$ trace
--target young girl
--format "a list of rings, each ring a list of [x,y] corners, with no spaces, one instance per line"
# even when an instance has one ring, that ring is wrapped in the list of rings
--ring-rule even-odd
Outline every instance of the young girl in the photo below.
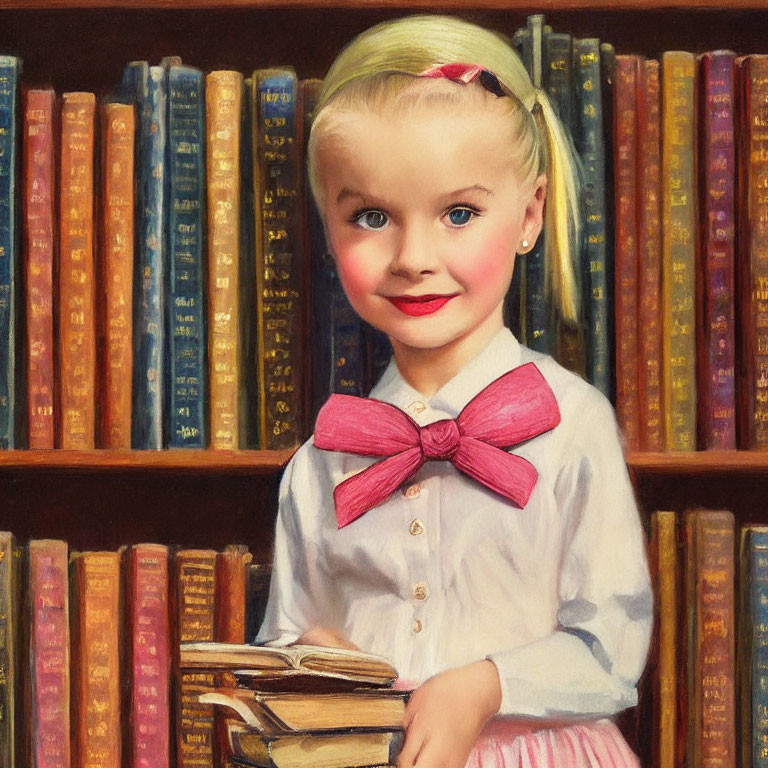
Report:
[[[576,315],[570,244],[577,228],[573,167],[561,129],[544,93],[534,89],[519,59],[501,37],[466,22],[435,16],[417,16],[377,25],[342,51],[324,81],[309,141],[309,177],[345,292],[360,316],[389,335],[395,356],[368,399],[334,395],[320,413],[314,436],[295,454],[282,480],[270,601],[258,642],[350,645],[386,657],[414,689],[407,708],[399,768],[461,766],[638,766],[609,716],[633,704],[648,645],[652,606],[642,533],[611,407],[597,391],[547,357],[522,347],[503,323],[503,302],[512,278],[515,255],[530,250],[544,226],[556,298],[565,317]]]

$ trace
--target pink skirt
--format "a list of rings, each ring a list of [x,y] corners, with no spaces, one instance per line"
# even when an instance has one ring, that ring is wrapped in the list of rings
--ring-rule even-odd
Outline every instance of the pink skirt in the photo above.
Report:
[[[518,721],[505,718],[495,718],[488,723],[482,732],[466,764],[466,768],[640,768],[639,760],[627,744],[616,725],[608,719],[560,725],[550,722],[543,724],[522,724]]]

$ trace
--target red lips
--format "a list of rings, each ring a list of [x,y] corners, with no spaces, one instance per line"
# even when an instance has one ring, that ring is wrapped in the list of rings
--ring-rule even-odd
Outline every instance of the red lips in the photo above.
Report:
[[[440,309],[458,294],[448,295],[431,295],[433,294],[414,297],[407,296],[391,297],[387,297],[390,302],[401,311],[406,314],[412,316],[422,316],[434,313]]]

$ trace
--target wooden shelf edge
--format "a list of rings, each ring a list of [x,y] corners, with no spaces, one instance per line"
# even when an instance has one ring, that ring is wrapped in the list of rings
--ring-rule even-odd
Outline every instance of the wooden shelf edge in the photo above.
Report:
[[[628,467],[637,474],[695,475],[723,473],[737,473],[753,474],[768,473],[768,452],[748,451],[702,451],[698,452],[674,452],[654,453],[632,452],[625,457]]]
[[[0,451],[0,470],[60,470],[95,471],[126,470],[149,471],[177,471],[209,474],[222,473],[266,474],[282,470],[293,454],[294,450],[272,451],[246,450],[234,451],[202,450],[124,451],[104,450],[76,451],[55,449],[51,450],[20,450]]]
[[[478,10],[523,11],[584,10],[618,11],[635,10],[766,10],[766,0],[730,0],[725,7],[722,0],[545,0],[536,4],[531,0],[438,0],[437,4],[420,0],[63,0],[0,0],[0,9],[37,10],[107,9],[163,10],[228,9],[241,8],[264,9],[342,9],[359,10],[386,9],[468,11]]]

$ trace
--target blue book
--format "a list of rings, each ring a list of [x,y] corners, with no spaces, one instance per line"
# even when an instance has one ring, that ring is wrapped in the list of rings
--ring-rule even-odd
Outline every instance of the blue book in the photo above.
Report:
[[[18,384],[19,371],[18,360],[19,330],[17,326],[19,308],[18,288],[19,251],[18,224],[18,161],[19,81],[21,60],[11,56],[0,56],[0,449],[20,448],[21,436],[18,420],[20,415]]]
[[[742,736],[741,742],[742,756],[741,765],[745,768],[768,768],[768,687],[768,526],[747,525],[742,528],[741,543],[741,601],[739,641],[739,660]]]
[[[164,268],[164,248],[166,241],[167,192],[166,183],[167,98],[164,67],[151,67],[145,62],[132,62],[124,70],[123,83],[137,105],[138,127],[138,143],[136,155],[136,246],[134,275],[132,447],[136,449],[159,449],[163,447],[162,388],[164,365],[164,333],[165,323],[163,290]]]
[[[574,70],[577,102],[575,130],[575,141],[584,172],[582,196],[584,209],[584,235],[582,251],[582,294],[587,326],[586,346],[587,358],[587,379],[606,396],[610,396],[610,382],[611,370],[609,328],[610,299],[612,295],[607,279],[606,184],[605,144],[603,134],[603,112],[601,78],[600,43],[595,37],[574,40],[575,66]]]
[[[172,448],[204,448],[206,444],[206,379],[207,373],[204,280],[205,190],[205,107],[204,78],[201,70],[187,66],[173,65],[168,68],[168,245],[166,298],[167,316],[167,358],[165,392],[166,445]]]

